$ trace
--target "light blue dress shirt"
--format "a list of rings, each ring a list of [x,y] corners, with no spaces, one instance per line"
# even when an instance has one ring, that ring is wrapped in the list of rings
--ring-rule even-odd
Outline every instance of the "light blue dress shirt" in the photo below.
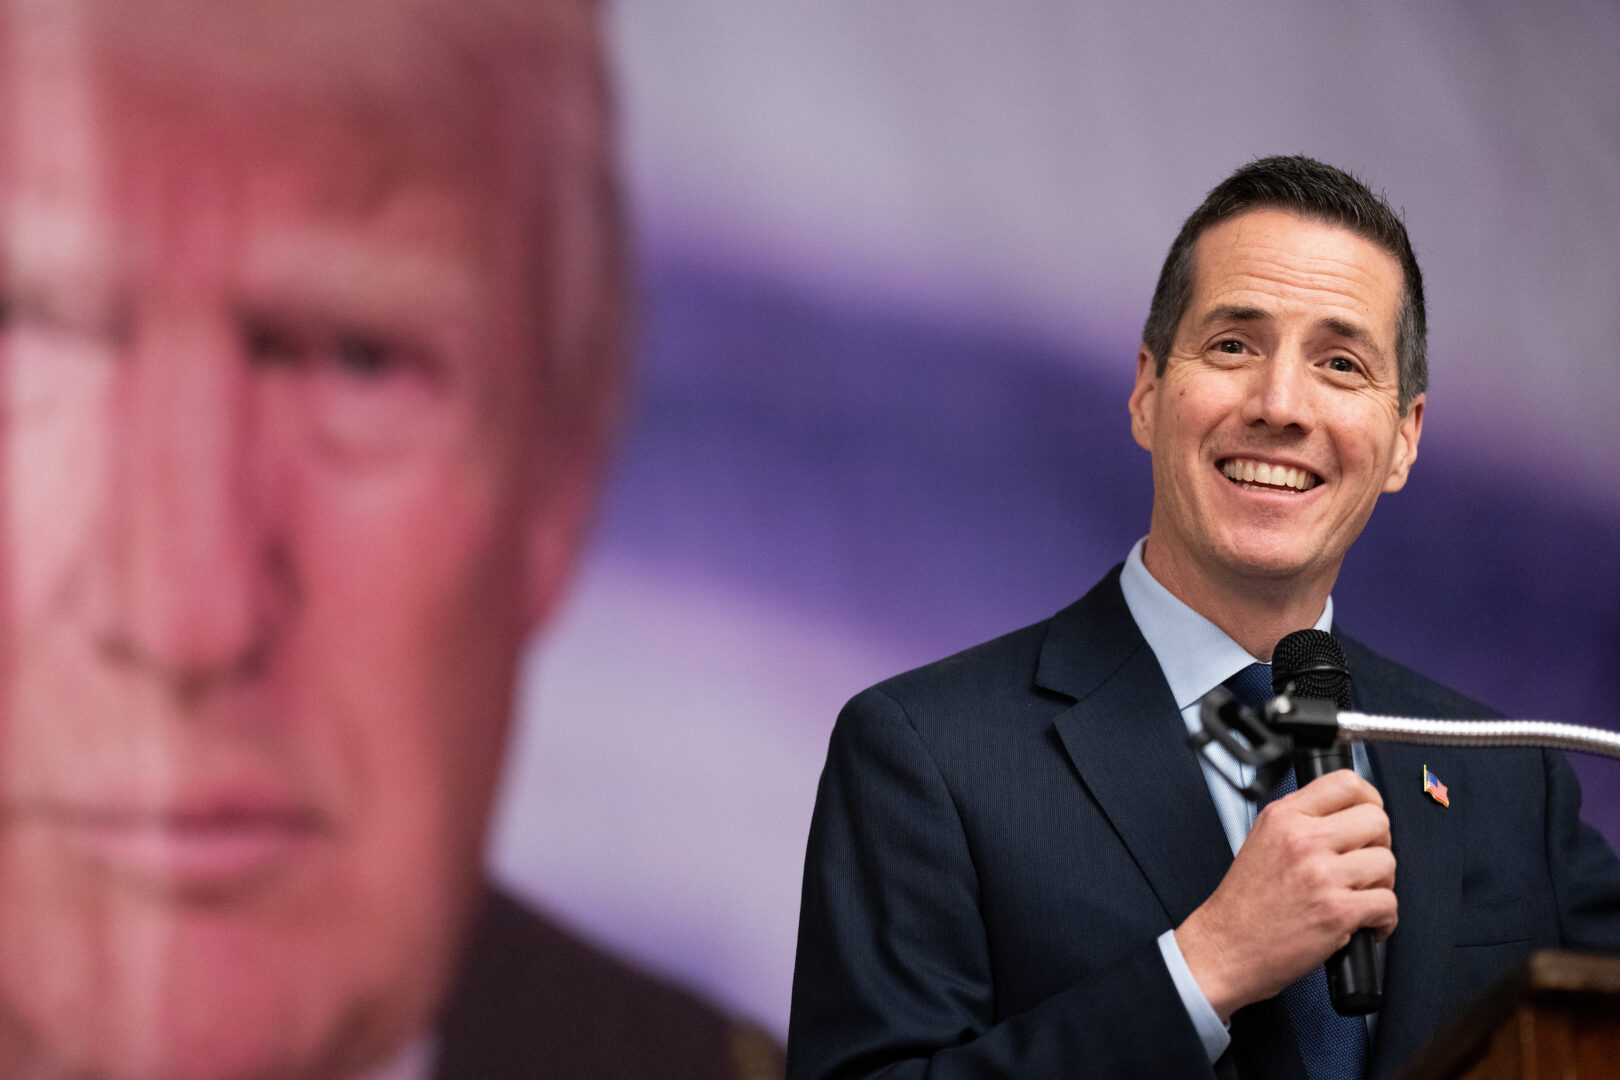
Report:
[[[1256,660],[1222,630],[1181,601],[1153,577],[1141,560],[1145,539],[1133,545],[1119,579],[1127,607],[1160,666],[1190,734],[1199,728],[1199,706],[1204,695]],[[1171,930],[1159,936],[1158,943],[1168,969],[1212,1063],[1226,1050],[1231,1037],[1194,979]],[[1216,765],[1201,755],[1200,764],[1224,830],[1235,856],[1252,826],[1257,809],[1218,774]],[[1219,767],[1246,783],[1253,778],[1253,769],[1234,760],[1218,744],[1205,748],[1219,763]],[[1355,769],[1363,777],[1370,775],[1365,750],[1358,742],[1351,747]],[[1330,596],[1314,628],[1331,632],[1333,604]]]

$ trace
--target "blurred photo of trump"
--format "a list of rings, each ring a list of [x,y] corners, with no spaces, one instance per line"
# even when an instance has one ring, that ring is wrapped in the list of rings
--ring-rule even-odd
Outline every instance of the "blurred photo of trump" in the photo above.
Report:
[[[763,1076],[773,1068],[769,1043],[679,991],[620,966],[488,888],[482,858],[522,644],[546,619],[569,573],[618,401],[624,282],[606,90],[594,5],[570,0],[11,0],[0,6],[0,868],[0,1077],[114,1080],[424,1080],[428,1077]]]

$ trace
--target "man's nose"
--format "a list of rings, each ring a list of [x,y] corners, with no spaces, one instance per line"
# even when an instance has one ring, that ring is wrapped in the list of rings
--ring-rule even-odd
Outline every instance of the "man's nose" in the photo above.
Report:
[[[1304,357],[1296,349],[1284,348],[1264,357],[1251,371],[1243,412],[1244,421],[1281,429],[1309,427],[1310,389],[1308,368]]]
[[[263,526],[264,510],[254,475],[255,424],[250,373],[241,356],[241,346],[227,323],[183,310],[159,310],[135,331],[117,404],[120,442],[114,452],[109,528],[104,553],[105,620],[98,644],[107,657],[162,680],[183,697],[192,698],[215,686],[249,677],[266,663],[272,627],[277,557]]]

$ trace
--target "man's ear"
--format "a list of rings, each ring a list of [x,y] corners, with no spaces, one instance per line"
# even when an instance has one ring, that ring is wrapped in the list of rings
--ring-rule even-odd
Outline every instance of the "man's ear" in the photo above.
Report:
[[[1405,416],[1399,419],[1396,434],[1395,452],[1392,458],[1391,469],[1382,489],[1386,494],[1400,490],[1404,486],[1411,467],[1416,460],[1421,433],[1425,400],[1425,395],[1419,394],[1412,401]]]
[[[1144,343],[1138,352],[1135,384],[1128,403],[1131,419],[1132,434],[1138,444],[1148,451],[1152,452],[1153,430],[1152,418],[1154,400],[1159,381],[1156,370],[1156,361]]]
[[[541,626],[549,619],[569,580],[583,542],[594,501],[596,469],[581,463],[570,462],[564,465],[564,473],[541,484],[531,499],[524,525],[524,595],[525,615],[531,628]]]

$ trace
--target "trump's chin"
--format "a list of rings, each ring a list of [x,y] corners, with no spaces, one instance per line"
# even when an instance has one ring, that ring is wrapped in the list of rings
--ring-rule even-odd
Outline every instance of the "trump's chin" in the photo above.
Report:
[[[278,913],[147,897],[140,904],[116,899],[94,906],[66,905],[49,912],[10,902],[0,907],[0,1073],[9,1080],[337,1080],[354,1076],[385,1060],[429,1022],[444,966],[431,958],[432,949],[387,946],[359,928],[310,927]]]

